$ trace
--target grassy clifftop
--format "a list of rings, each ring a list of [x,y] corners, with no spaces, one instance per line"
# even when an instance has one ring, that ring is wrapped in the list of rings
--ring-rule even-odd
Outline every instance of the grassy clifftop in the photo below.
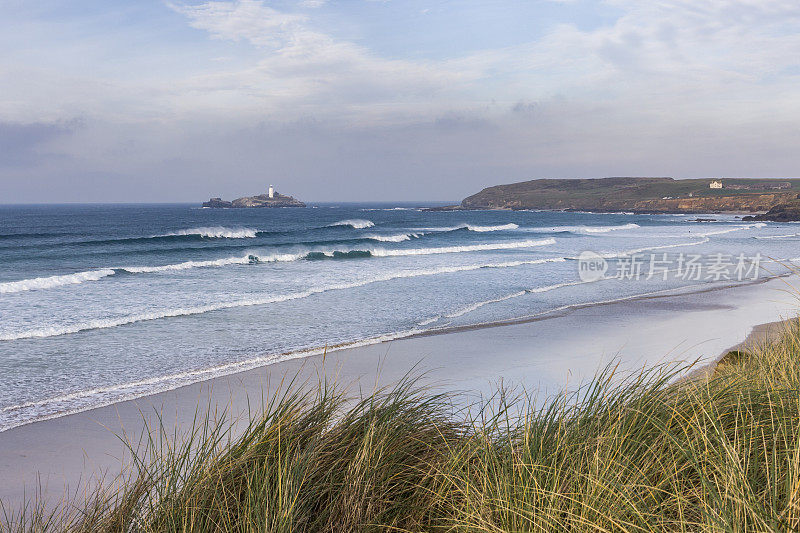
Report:
[[[624,177],[620,178],[585,179],[542,179],[490,187],[463,200],[461,207],[469,209],[483,208],[496,209],[549,209],[654,212],[765,211],[777,204],[796,197],[800,189],[800,179],[723,179],[723,189],[713,189],[709,187],[713,179],[676,180],[669,178]]]
[[[409,383],[353,401],[325,385],[314,392],[289,394],[266,407],[266,415],[253,419],[245,434],[233,438],[224,424],[204,422],[186,440],[173,445],[166,430],[149,441],[126,482],[52,515],[35,506],[5,518],[5,528],[14,531],[252,531],[289,532],[433,531],[452,532],[548,531],[691,531],[716,532],[787,531],[800,529],[800,329],[795,319],[778,341],[739,352],[725,359],[712,377],[673,385],[669,369],[662,368],[618,382],[611,368],[585,389],[535,406],[524,396],[515,400],[501,391],[488,406],[457,410],[447,396],[433,395]]]

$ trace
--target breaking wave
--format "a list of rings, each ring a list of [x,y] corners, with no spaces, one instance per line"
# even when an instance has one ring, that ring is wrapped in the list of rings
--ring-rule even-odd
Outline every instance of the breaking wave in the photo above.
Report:
[[[89,330],[112,328],[140,322],[172,317],[197,315],[215,311],[242,307],[255,306],[300,299],[327,292],[355,288],[375,283],[398,279],[437,275],[469,271],[487,268],[511,268],[524,265],[532,265],[567,261],[563,258],[549,258],[534,260],[479,264],[402,271],[353,282],[313,288],[295,293],[273,296],[266,296],[190,307],[186,307],[142,313],[116,318],[96,319],[72,325],[45,327],[0,335],[0,341],[52,337],[76,333]]]
[[[498,231],[513,230],[519,228],[518,224],[511,223],[507,223],[509,224],[490,226],[466,225],[465,228],[470,231],[479,232],[489,232]]]
[[[372,227],[375,225],[372,221],[363,219],[349,219],[332,223],[325,227],[330,227],[349,226],[355,229],[363,229]]]
[[[353,259],[373,257],[386,257],[409,256],[523,248],[555,244],[555,239],[543,239],[500,243],[429,248],[393,249],[378,249],[308,250],[296,252],[261,255],[253,254],[201,261],[187,261],[179,263],[153,266],[129,266],[108,268],[71,274],[0,283],[0,293],[12,293],[38,289],[47,289],[65,285],[78,284],[89,281],[97,281],[121,271],[133,274],[152,273],[187,270],[197,268],[207,268],[275,262],[289,262],[301,260],[342,259]]]
[[[600,226],[596,227],[592,226],[588,226],[584,227],[581,231],[588,233],[607,233],[612,231],[634,229],[641,227],[637,224],[633,223],[626,224],[617,226]]]
[[[527,231],[545,233],[560,233],[591,234],[597,234],[608,233],[614,231],[636,229],[640,227],[638,224],[632,223],[612,226],[557,226],[544,227],[526,228]]]
[[[555,244],[555,239],[547,239],[518,241],[495,243],[427,248],[387,249],[382,248],[329,250],[315,250],[290,254],[279,254],[267,256],[250,256],[250,262],[292,261],[302,259],[316,260],[323,259],[346,259],[376,257],[392,257],[457,253],[535,247]]]
[[[87,271],[79,272],[72,274],[41,277],[16,281],[0,283],[0,294],[16,293],[33,290],[54,288],[62,286],[79,284],[88,281],[96,281],[115,274],[114,269],[101,269],[99,270]]]
[[[522,248],[543,246],[555,244],[555,239],[550,238],[548,239],[505,242],[473,245],[453,246],[433,248],[405,249],[376,249],[370,251],[373,256],[378,257],[387,257],[438,254],[447,253],[455,253]]]
[[[405,234],[387,235],[367,235],[363,238],[382,242],[401,242],[409,240],[413,238],[418,238],[425,234],[423,233],[403,233]]]
[[[180,263],[155,266],[135,266],[117,267],[113,270],[125,271],[129,273],[150,273],[168,271],[177,271],[195,268],[210,267],[219,267],[237,264],[247,264],[252,262],[250,256],[245,256],[241,257],[231,257],[214,260],[198,261],[188,261]]]
[[[511,223],[506,224],[489,226],[484,226],[469,224],[461,224],[456,226],[436,227],[418,228],[423,231],[438,232],[449,232],[463,230],[478,232],[488,232],[512,230],[520,228],[517,224]]]
[[[238,228],[234,229],[222,227],[199,227],[189,229],[181,230],[171,233],[155,236],[156,237],[191,236],[199,236],[205,238],[256,238],[258,231],[250,228]]]

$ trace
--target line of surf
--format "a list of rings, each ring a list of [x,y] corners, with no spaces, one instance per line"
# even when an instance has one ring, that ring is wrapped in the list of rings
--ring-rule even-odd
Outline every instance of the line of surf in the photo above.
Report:
[[[146,321],[182,316],[198,315],[214,311],[243,307],[263,305],[301,299],[331,291],[351,289],[371,284],[399,279],[438,275],[476,270],[486,268],[511,268],[526,265],[532,265],[567,261],[559,257],[533,260],[478,264],[415,270],[407,270],[363,280],[352,282],[308,289],[300,292],[215,303],[199,306],[177,308],[131,315],[115,318],[96,319],[73,325],[38,328],[0,335],[0,341],[51,337],[97,329],[106,329]]]
[[[280,354],[262,356],[212,367],[143,379],[137,381],[95,388],[40,400],[36,400],[0,409],[0,413],[11,413],[30,408],[41,408],[75,401],[95,398],[114,393],[123,393],[118,396],[98,402],[87,403],[75,408],[64,407],[60,408],[56,407],[54,412],[24,420],[17,420],[0,427],[0,432],[31,423],[66,416],[109,405],[171,390],[207,379],[228,375],[279,362],[380,343],[412,336],[422,332],[415,328],[410,330],[400,331],[349,342],[345,342],[338,345],[296,350]]]
[[[464,223],[455,226],[433,227],[415,228],[421,231],[443,233],[455,231],[461,231],[465,230],[482,233],[489,232],[516,230],[520,227],[514,223],[510,223],[499,225],[492,225],[484,226]]]
[[[414,238],[419,238],[426,234],[423,232],[415,232],[413,233],[404,233],[389,235],[372,234],[364,236],[364,239],[377,241],[382,242],[401,242],[410,240]]]
[[[202,227],[180,230],[162,235],[155,236],[152,238],[180,236],[198,236],[204,238],[232,238],[236,239],[243,238],[256,238],[258,230],[250,228],[230,228],[219,226],[213,227]]]
[[[33,278],[16,281],[6,282],[0,283],[0,294],[7,294],[23,292],[32,290],[49,289],[63,286],[80,284],[89,281],[96,281],[115,274],[115,270],[106,268],[97,270],[85,271],[68,274]]]

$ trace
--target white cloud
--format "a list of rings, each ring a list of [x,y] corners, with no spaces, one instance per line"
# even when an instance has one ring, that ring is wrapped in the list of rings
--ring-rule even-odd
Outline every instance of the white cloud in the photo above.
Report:
[[[376,118],[376,114],[391,116],[403,107],[408,112],[419,111],[419,104],[466,80],[462,72],[448,68],[446,64],[381,58],[362,46],[336,39],[311,27],[309,18],[304,14],[281,13],[256,0],[242,0],[234,2],[215,1],[195,6],[172,6],[175,10],[185,15],[192,27],[207,31],[212,38],[248,42],[262,51],[262,58],[247,69],[217,72],[195,77],[184,82],[185,89],[201,96],[205,103],[222,98],[225,105],[241,108],[256,106],[270,113],[279,113],[289,105],[308,113]]]
[[[247,194],[261,177],[259,168],[293,176],[292,190],[307,198],[344,198],[349,190],[325,189],[321,176],[337,178],[370,199],[393,193],[402,198],[424,197],[428,189],[442,199],[453,190],[453,199],[489,183],[527,178],[617,175],[782,175],[797,174],[800,113],[800,3],[790,0],[605,0],[621,14],[615,21],[588,30],[566,23],[551,26],[541,38],[512,47],[488,49],[443,61],[382,57],[364,41],[353,42],[328,34],[316,24],[319,13],[297,3],[296,12],[283,12],[257,0],[243,0],[172,6],[209,46],[200,47],[192,67],[155,75],[135,69],[127,77],[101,76],[89,68],[56,69],[5,54],[0,59],[0,121],[18,124],[57,124],[75,117],[85,117],[81,127],[62,135],[43,137],[28,153],[48,153],[49,175],[94,180],[98,173],[127,180],[151,180],[153,190],[176,175],[173,199],[181,199],[187,187],[203,188],[203,194]],[[227,175],[238,175],[239,190],[226,191]],[[29,170],[38,191],[48,187]]]

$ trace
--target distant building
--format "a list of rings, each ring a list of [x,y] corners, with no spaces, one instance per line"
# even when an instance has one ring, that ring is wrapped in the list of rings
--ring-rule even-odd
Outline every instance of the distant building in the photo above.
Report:
[[[275,192],[273,186],[274,185],[270,185],[268,191],[268,196],[270,199],[274,198],[274,194]]]
[[[718,180],[714,180],[709,184],[709,188],[712,189],[722,189],[723,185],[722,181]]]

